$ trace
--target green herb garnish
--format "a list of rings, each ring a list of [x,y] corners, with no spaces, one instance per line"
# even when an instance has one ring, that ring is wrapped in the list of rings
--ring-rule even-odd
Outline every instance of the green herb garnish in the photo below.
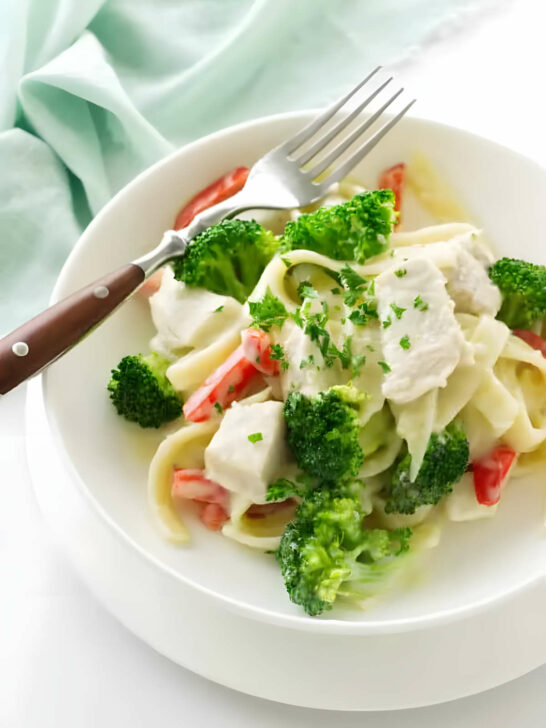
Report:
[[[402,316],[406,309],[398,306],[394,303],[390,303],[390,307],[398,320],[401,319]]]
[[[252,317],[251,326],[268,332],[272,326],[282,326],[289,315],[283,303],[268,289],[260,301],[253,302],[249,302],[249,310]]]

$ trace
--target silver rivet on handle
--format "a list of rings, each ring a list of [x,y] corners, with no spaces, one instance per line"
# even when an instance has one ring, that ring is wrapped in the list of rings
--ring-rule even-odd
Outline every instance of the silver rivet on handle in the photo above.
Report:
[[[102,299],[106,298],[109,294],[109,289],[105,286],[99,286],[95,288],[94,292],[94,296],[97,298]]]
[[[11,348],[13,353],[18,357],[22,357],[26,356],[29,352],[29,347],[27,343],[20,341],[13,344]]]

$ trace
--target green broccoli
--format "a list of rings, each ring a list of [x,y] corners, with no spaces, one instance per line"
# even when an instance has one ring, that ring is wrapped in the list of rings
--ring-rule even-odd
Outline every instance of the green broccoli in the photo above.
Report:
[[[351,386],[337,386],[310,398],[295,390],[289,394],[284,406],[283,412],[287,426],[287,441],[299,466],[309,474],[316,477],[321,481],[336,482],[346,477],[356,477],[363,462],[363,454],[359,442],[359,409],[366,396]]]
[[[347,202],[327,208],[320,208],[313,213],[301,215],[297,220],[287,223],[281,242],[282,251],[298,249],[312,250],[338,260],[352,260],[361,263],[367,259],[382,252],[388,247],[390,235],[396,220],[396,214],[394,210],[394,196],[391,190],[377,190],[360,193]]]
[[[494,263],[489,270],[489,276],[493,283],[500,289],[502,296],[502,305],[497,317],[511,328],[530,329],[535,322],[546,315],[546,267],[521,260],[508,258],[505,257]]]
[[[272,232],[266,230],[255,221],[233,219],[224,221],[209,228],[195,238],[188,247],[185,255],[175,259],[173,263],[174,275],[176,279],[184,282],[189,286],[205,288],[217,294],[231,296],[242,302],[246,301],[259,279],[264,269],[278,249],[279,243]]]
[[[124,357],[113,371],[107,388],[110,393],[110,397],[118,413],[130,421],[136,422],[143,427],[159,427],[164,423],[179,417],[182,411],[182,401],[174,388],[167,378],[165,373],[170,362],[154,353],[146,357],[140,355]]]
[[[395,422],[388,404],[385,404],[383,408],[372,415],[364,427],[361,428],[359,434],[359,443],[361,447],[365,458],[370,456],[391,440],[395,433]]]
[[[465,433],[458,424],[452,423],[439,433],[433,433],[429,440],[423,461],[415,480],[411,483],[410,476],[411,457],[408,452],[399,462],[395,468],[387,494],[385,509],[387,513],[413,514],[420,505],[437,505],[441,498],[452,490],[452,485],[460,479],[467,469],[469,458],[469,446]]]
[[[317,489],[300,503],[293,521],[289,523],[284,532],[276,555],[290,600],[303,607],[309,615],[314,616],[332,608],[337,595],[360,600],[370,595],[392,570],[398,555],[408,550],[411,533],[410,529],[399,529],[392,531],[362,528],[362,521],[366,514],[362,507],[355,483],[348,487],[335,490]]]

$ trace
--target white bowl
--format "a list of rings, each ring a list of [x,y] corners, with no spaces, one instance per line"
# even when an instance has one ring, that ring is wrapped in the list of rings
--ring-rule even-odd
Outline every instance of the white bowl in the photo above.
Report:
[[[372,710],[415,706],[451,699],[499,684],[543,663],[546,657],[546,544],[542,530],[542,483],[522,482],[507,490],[494,520],[446,525],[440,546],[432,552],[422,580],[365,611],[339,611],[311,619],[289,602],[273,559],[231,542],[192,523],[193,541],[187,548],[168,544],[155,527],[147,505],[146,478],[148,463],[162,435],[127,424],[116,416],[104,390],[111,369],[125,353],[145,351],[152,331],[146,302],[137,297],[128,302],[103,326],[31,384],[28,403],[29,457],[39,503],[86,579],[115,615],[147,642],[182,665],[231,687],[270,699],[321,708]],[[252,162],[311,118],[308,112],[261,119],[228,129],[189,145],[142,174],[114,198],[90,225],[66,262],[54,292],[54,300],[149,249],[171,225],[182,202],[229,168]],[[383,168],[422,150],[458,192],[465,206],[484,227],[498,252],[544,262],[542,209],[546,195],[546,173],[534,163],[488,141],[449,127],[410,118],[404,120],[356,171],[354,177],[372,181]]]

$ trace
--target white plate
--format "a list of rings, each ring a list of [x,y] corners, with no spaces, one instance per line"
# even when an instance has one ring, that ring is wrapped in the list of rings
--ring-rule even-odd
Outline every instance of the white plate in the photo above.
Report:
[[[543,537],[542,483],[520,483],[506,491],[497,516],[492,521],[448,525],[421,581],[364,612],[337,611],[318,619],[309,618],[288,601],[273,559],[230,542],[192,522],[193,541],[188,548],[175,547],[165,542],[153,524],[146,502],[146,469],[161,435],[128,425],[116,416],[104,392],[109,370],[124,354],[144,350],[152,331],[145,301],[134,299],[28,389],[29,460],[40,505],[92,588],[119,619],[151,645],[180,664],[233,688],[275,700],[319,708],[374,710],[416,706],[451,699],[497,685],[543,663],[546,657],[546,542]],[[251,162],[300,126],[310,115],[301,113],[260,120],[229,129],[185,147],[135,180],[106,207],[85,232],[64,267],[54,293],[55,300],[112,268],[146,251],[172,223],[179,204],[230,167]],[[546,262],[542,244],[542,208],[546,193],[546,174],[537,165],[497,145],[455,129],[415,119],[406,119],[355,173],[363,180],[374,180],[382,168],[422,150],[458,191],[464,204],[484,227],[499,252]]]

